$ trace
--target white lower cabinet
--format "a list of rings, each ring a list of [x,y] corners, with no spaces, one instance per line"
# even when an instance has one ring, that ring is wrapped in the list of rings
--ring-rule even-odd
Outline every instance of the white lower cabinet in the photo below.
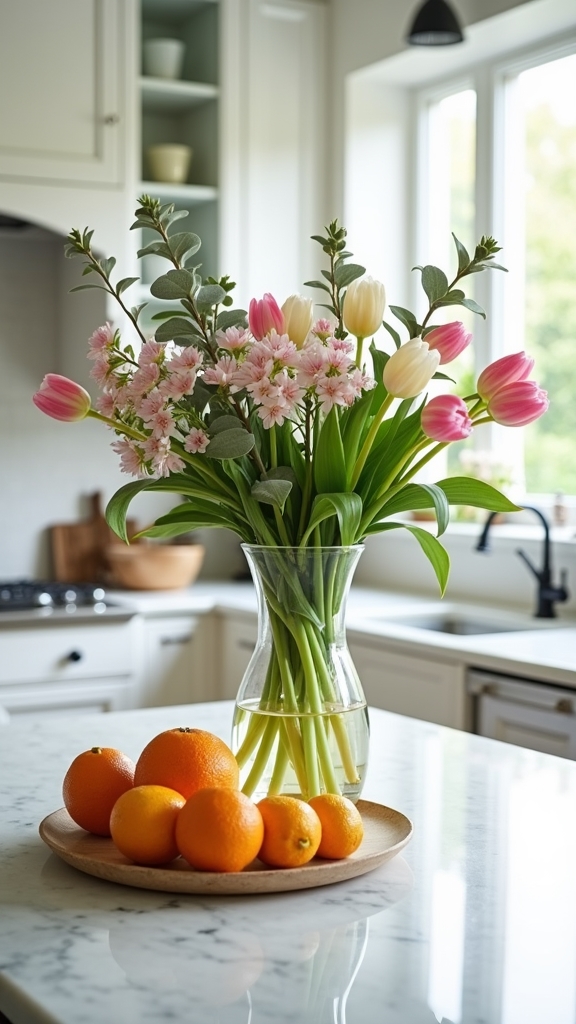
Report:
[[[222,615],[220,624],[221,634],[220,659],[218,695],[220,699],[235,699],[243,676],[256,646],[258,630],[256,614],[230,614]]]
[[[139,705],[145,707],[184,704],[204,699],[198,688],[200,668],[196,662],[196,644],[198,628],[198,618],[189,614],[164,617],[146,617],[141,623],[139,690]]]
[[[467,708],[464,666],[430,658],[428,655],[419,657],[396,650],[384,641],[373,640],[369,642],[358,634],[349,636],[349,648],[369,705],[397,713],[459,729],[467,729]]]
[[[115,622],[86,622],[62,625],[50,623],[39,625],[0,629],[0,706],[11,718],[24,715],[44,717],[54,713],[103,712],[135,707],[137,703],[134,669],[134,628],[132,619]]]

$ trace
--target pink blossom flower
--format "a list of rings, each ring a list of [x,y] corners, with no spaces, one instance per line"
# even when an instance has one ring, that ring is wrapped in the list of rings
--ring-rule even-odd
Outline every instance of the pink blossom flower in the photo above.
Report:
[[[111,324],[108,321],[106,324],[96,329],[91,336],[88,342],[89,350],[87,358],[91,359],[96,359],[105,351],[112,348],[116,336],[116,332]]]
[[[152,363],[160,363],[164,361],[165,353],[165,345],[154,341],[148,341],[143,344],[138,356],[138,363],[140,367],[144,367],[148,366]]]
[[[313,325],[311,329],[311,333],[323,341],[327,339],[332,334],[333,328],[329,320],[325,318],[319,318]]]
[[[428,437],[439,442],[447,442],[463,440],[471,434],[473,428],[466,404],[459,396],[448,394],[444,394],[433,398],[426,404],[421,413],[421,428]]]
[[[354,351],[355,347],[353,342],[351,342],[348,338],[340,339],[334,337],[330,337],[326,340],[330,348],[350,354]]]
[[[524,426],[536,420],[548,410],[549,403],[546,391],[542,390],[535,381],[517,380],[503,386],[490,397],[487,408],[489,413],[496,422],[506,426]]]
[[[112,443],[111,447],[116,453],[120,455],[120,464],[121,472],[126,473],[141,478],[146,477],[150,475],[146,464],[146,455],[142,447],[132,440],[121,439]]]
[[[203,379],[206,384],[216,384],[220,386],[228,386],[233,383],[237,367],[236,359],[230,355],[220,357],[213,367],[209,367],[205,370]]]
[[[177,454],[171,451],[170,444],[170,439],[167,437],[150,437],[144,444],[144,449],[147,459],[151,461],[154,474],[164,477],[169,476],[171,472],[181,472],[185,467],[185,463]]]
[[[96,400],[95,406],[98,412],[107,417],[110,418],[114,416],[116,408],[116,401],[113,393],[106,391]]]
[[[363,373],[362,370],[354,366],[349,377],[351,386],[354,389],[355,397],[359,396],[363,390],[371,390],[376,387],[376,380],[369,375]]]
[[[288,409],[283,397],[277,397],[275,398],[265,399],[263,403],[258,409],[258,416],[262,419],[264,427],[269,429],[276,424],[281,425],[287,417]]]
[[[273,330],[266,338],[254,345],[254,350],[263,354],[267,354],[273,358],[275,364],[279,364],[287,366],[294,367],[298,364],[300,357],[299,351],[296,345],[291,340],[287,334],[280,334]]]
[[[170,411],[166,409],[161,409],[145,421],[147,428],[151,430],[153,437],[162,438],[167,438],[175,432],[176,427],[174,419]]]
[[[322,412],[327,413],[336,405],[344,406],[349,404],[348,398],[349,392],[349,381],[347,376],[330,376],[322,375],[316,383],[316,394],[321,403]]]
[[[195,370],[203,363],[203,354],[194,346],[188,346],[183,349],[178,351],[172,358],[167,365],[168,370],[171,372],[176,370],[181,371]]]
[[[298,371],[298,377],[299,381],[303,387],[310,387],[314,385],[320,375],[324,372],[326,357],[326,351],[323,345],[317,342],[314,342],[304,348],[301,354]]]
[[[297,379],[290,377],[286,371],[283,371],[275,377],[275,381],[277,385],[279,394],[285,401],[292,411],[304,395],[304,390],[299,384]]]
[[[278,388],[269,378],[265,376],[260,379],[247,384],[246,388],[253,398],[255,402],[260,403],[266,398],[276,397],[279,392]]]
[[[270,331],[275,330],[280,335],[284,333],[285,327],[284,316],[274,297],[271,293],[265,293],[263,299],[259,300],[254,299],[250,301],[248,318],[251,334],[258,340],[262,340]]]
[[[165,401],[164,397],[158,388],[154,388],[149,394],[138,403],[137,410],[141,418],[146,421],[154,417],[164,407]]]
[[[128,386],[128,393],[133,400],[145,394],[157,385],[160,377],[160,371],[157,363],[151,363],[138,369],[135,373]]]
[[[529,377],[534,365],[534,360],[523,352],[517,352],[503,357],[488,365],[480,374],[477,384],[477,391],[481,398],[487,401],[502,387],[511,383],[524,380]]]
[[[440,354],[440,364],[445,364],[455,359],[471,342],[473,336],[471,332],[467,331],[462,322],[453,322],[445,325],[441,325],[426,333],[425,340],[431,350],[437,350]]]
[[[333,344],[331,339],[326,346],[324,358],[326,371],[335,370],[341,373],[345,373],[349,368],[351,361],[347,351]]]
[[[159,390],[165,399],[171,399],[178,402],[183,396],[193,393],[196,380],[196,373],[192,370],[188,370],[184,372],[171,372],[168,377],[161,381],[159,385]]]
[[[193,454],[205,452],[210,440],[210,439],[206,432],[199,428],[193,427],[184,440],[184,446],[185,450]]]
[[[215,340],[218,346],[232,353],[236,353],[242,351],[252,339],[247,329],[238,327],[231,327],[224,331],[218,331],[215,336]]]
[[[95,359],[94,364],[90,372],[90,377],[94,379],[102,387],[107,381],[110,373],[110,369],[107,356],[100,354]]]
[[[63,376],[56,374],[47,374],[43,379],[39,389],[33,396],[33,402],[40,410],[49,416],[61,421],[70,422],[80,420],[86,417],[91,407],[91,399],[87,391],[77,383]]]

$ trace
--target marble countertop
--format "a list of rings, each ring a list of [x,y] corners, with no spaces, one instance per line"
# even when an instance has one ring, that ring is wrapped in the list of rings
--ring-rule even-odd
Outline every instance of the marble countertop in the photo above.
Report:
[[[382,637],[400,650],[415,649],[421,656],[450,661],[576,688],[576,620],[568,618],[537,620],[526,613],[515,610],[436,600],[415,595],[353,586],[349,594],[347,624],[350,633],[362,634],[366,637]],[[212,611],[256,613],[256,593],[251,583],[215,582],[198,582],[190,588],[178,591],[150,592],[112,591],[109,598],[144,615],[200,614]],[[393,616],[406,612],[445,611],[455,609],[486,615],[492,621],[499,618],[504,623],[507,617],[522,620],[523,631],[461,636],[431,631],[395,622]]]
[[[379,711],[372,711],[371,757],[364,796],[400,809],[414,821],[414,838],[403,853],[385,866],[356,880],[303,892],[247,897],[185,897],[133,889],[87,877],[64,864],[44,846],[38,835],[39,820],[61,805],[61,781],[71,759],[80,751],[96,743],[121,747],[134,758],[155,733],[181,723],[208,728],[229,739],[232,704],[222,703],[14,723],[0,732],[0,1010],[15,1024],[159,1024],[391,1024],[574,1024],[576,977],[576,763]]]

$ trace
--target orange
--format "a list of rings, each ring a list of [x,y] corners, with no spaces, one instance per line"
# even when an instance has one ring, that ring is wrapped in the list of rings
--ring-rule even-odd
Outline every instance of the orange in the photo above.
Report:
[[[321,822],[322,830],[322,836],[318,852],[319,856],[330,859],[343,859],[351,855],[361,844],[364,833],[362,818],[356,806],[347,798],[338,794],[325,793],[312,798],[308,804],[315,810]]]
[[[258,804],[264,823],[264,839],[259,855],[260,860],[273,867],[284,868],[300,867],[312,859],[317,852],[321,839],[321,822],[315,810],[307,803],[297,797],[278,795],[263,798]]]
[[[200,789],[211,787],[229,787],[237,790],[239,783],[239,771],[237,762],[230,748],[217,736],[204,730],[180,727],[162,732],[152,739],[143,750],[136,764],[134,784],[138,786],[151,784],[164,786],[175,790],[187,798]]]
[[[176,840],[180,853],[197,870],[225,872],[240,872],[258,856],[264,833],[262,817],[256,805],[240,791],[229,788],[207,788],[198,791],[189,798],[179,816],[176,827]]]
[[[95,746],[77,756],[67,770],[63,783],[63,798],[66,809],[76,824],[89,832],[104,836],[110,836],[110,815],[113,807],[119,796],[132,787],[135,767],[133,761],[120,751],[113,748]]]
[[[180,793],[166,787],[154,785],[145,785],[135,787],[121,796],[114,805],[110,820],[112,839],[121,853],[139,865],[158,865],[167,863],[178,856],[178,850],[175,839],[175,830],[177,818],[185,802]]]

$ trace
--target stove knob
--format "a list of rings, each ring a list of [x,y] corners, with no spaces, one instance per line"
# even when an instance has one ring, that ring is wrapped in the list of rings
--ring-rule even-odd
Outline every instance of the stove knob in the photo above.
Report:
[[[76,650],[72,650],[67,656],[67,660],[71,662],[76,663],[82,660],[83,656],[82,652]]]

